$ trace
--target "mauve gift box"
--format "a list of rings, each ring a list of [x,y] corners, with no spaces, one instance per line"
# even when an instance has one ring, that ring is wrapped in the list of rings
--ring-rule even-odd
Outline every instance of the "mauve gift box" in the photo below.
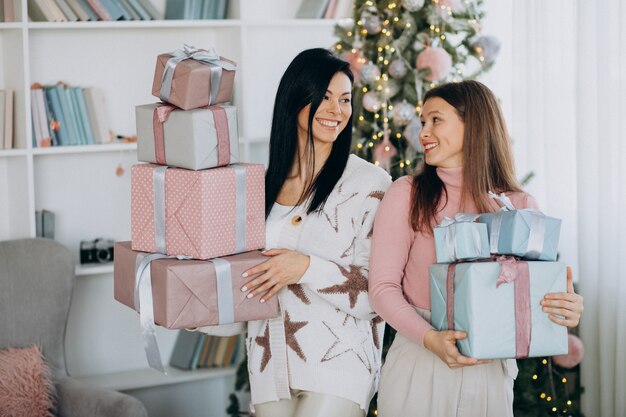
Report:
[[[156,324],[171,329],[192,328],[220,324],[218,294],[215,265],[211,261],[181,260],[174,258],[152,260],[150,265],[154,319]],[[265,303],[259,303],[259,296],[248,300],[247,293],[239,289],[252,278],[241,278],[242,272],[267,260],[258,250],[235,255],[221,258],[230,264],[232,281],[232,301],[235,322],[275,318],[279,315],[278,297],[270,297]],[[131,242],[117,242],[115,246],[114,277],[114,299],[134,310],[135,273],[137,257],[144,253],[131,250]]]
[[[199,259],[207,259],[260,249],[265,246],[265,223],[264,166],[259,164],[234,164],[229,166],[196,171],[150,164],[137,164],[131,167],[131,237],[133,250],[171,255],[181,255]]]
[[[239,162],[239,145],[237,127],[237,112],[234,106],[222,105],[185,111],[158,103],[136,106],[137,140],[137,156],[140,161],[196,170],[212,168]],[[159,115],[155,118],[155,112],[162,110],[165,106],[164,122],[160,122]],[[219,143],[220,139],[226,143]]]
[[[152,89],[152,95],[186,110],[232,101],[234,80],[236,71],[232,70],[222,70],[221,78],[218,92],[215,100],[210,103],[211,79],[211,69],[209,65],[192,59],[183,60],[176,65],[168,99],[161,97],[161,90],[163,75],[167,62],[173,56],[167,53],[157,57]],[[220,59],[236,66],[233,61],[220,57]]]

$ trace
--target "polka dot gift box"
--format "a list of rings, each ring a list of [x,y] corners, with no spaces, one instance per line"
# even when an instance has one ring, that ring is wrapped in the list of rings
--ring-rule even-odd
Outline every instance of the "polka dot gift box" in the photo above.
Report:
[[[203,260],[264,248],[265,242],[264,183],[265,167],[260,164],[232,164],[228,166],[196,171],[151,164],[136,164],[131,169],[131,230],[132,250],[173,255],[180,255]]]

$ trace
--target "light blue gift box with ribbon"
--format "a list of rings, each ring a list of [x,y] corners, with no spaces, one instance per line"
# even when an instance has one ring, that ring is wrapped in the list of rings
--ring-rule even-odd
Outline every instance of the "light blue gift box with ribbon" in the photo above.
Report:
[[[497,195],[490,193],[490,197],[498,200],[504,205],[501,211],[493,213],[481,213],[478,221],[487,225],[490,251],[493,254],[512,255],[531,260],[555,261],[557,257],[561,220],[556,218],[550,217],[534,209],[516,210],[507,197],[503,194]]]
[[[430,271],[431,320],[437,330],[453,329],[466,332],[469,337],[457,341],[457,346],[463,355],[479,359],[505,359],[559,355],[568,353],[568,337],[566,328],[549,320],[548,313],[543,312],[540,303],[546,293],[566,291],[566,265],[558,262],[536,262],[517,260],[512,257],[501,257],[496,261],[486,262],[482,261],[447,264],[431,264]]]
[[[479,215],[459,213],[452,219],[445,216],[443,220],[438,226],[434,228],[434,235],[437,261],[438,263],[453,262],[457,260],[470,260],[481,259],[490,257],[489,244],[486,225],[482,223],[476,223]]]

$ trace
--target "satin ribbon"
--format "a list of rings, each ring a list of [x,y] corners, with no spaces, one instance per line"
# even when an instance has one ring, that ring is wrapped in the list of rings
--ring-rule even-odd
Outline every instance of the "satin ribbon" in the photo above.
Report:
[[[530,284],[528,263],[525,261],[520,261],[513,257],[503,256],[478,261],[477,262],[493,261],[496,260],[500,265],[500,269],[499,276],[496,282],[496,288],[505,283],[514,282],[514,293],[516,332],[516,358],[528,358],[531,338]],[[454,330],[454,281],[456,265],[461,262],[455,262],[448,265],[446,281],[446,310],[448,325],[448,330]]]
[[[134,299],[135,309],[139,312],[144,348],[149,366],[154,369],[166,374],[161,358],[155,333],[154,310],[152,293],[151,272],[150,265],[152,261],[158,259],[171,258],[173,257],[157,253],[153,254],[139,253],[136,258]]]
[[[177,108],[175,106],[163,103],[159,103],[153,113],[153,127],[155,146],[155,159],[157,164],[163,165],[167,165],[165,152],[164,129],[164,124],[167,120],[171,112]]]
[[[473,223],[478,219],[479,215],[478,214],[456,213],[454,220],[448,217],[444,217],[441,223],[436,227],[444,228],[444,245],[447,255],[447,260],[451,262],[458,259],[457,258],[456,224],[461,223]],[[482,246],[480,232],[476,227],[471,227],[472,241],[474,245],[475,253],[480,254]]]
[[[216,132],[217,162],[217,166],[227,166],[230,162],[230,139],[227,114],[225,108],[218,106],[207,106],[203,108],[210,110],[213,118]],[[157,164],[163,165],[167,165],[166,158],[164,134],[164,124],[172,111],[178,109],[175,106],[163,103],[159,103],[153,113],[153,126],[155,150],[155,160]]]
[[[233,164],[228,167],[234,170],[235,174],[235,249],[233,253],[241,253],[247,251],[247,219],[246,184],[247,182],[245,165]],[[166,230],[165,176],[168,166],[155,166],[152,173],[153,177],[154,211],[155,235],[155,242],[156,252],[163,253],[167,253]]]
[[[528,240],[524,258],[532,260],[538,259],[543,251],[545,238],[546,224],[546,215],[534,209],[523,209],[517,211],[524,211],[531,214],[531,221]],[[507,211],[512,211],[516,209],[508,197],[504,193],[498,194],[488,191],[489,198],[495,199],[503,204],[499,212],[493,214],[489,239],[490,243],[490,253],[498,253],[499,243],[502,221],[502,212]]]
[[[176,258],[180,260],[192,259],[186,256],[170,256],[158,253],[138,253],[135,265],[135,280],[134,301],[135,309],[139,312],[143,343],[149,366],[154,369],[166,374],[161,358],[155,331],[156,327],[154,319],[154,309],[152,293],[151,262],[158,259],[171,259]],[[215,267],[217,290],[218,316],[218,324],[227,324],[235,322],[231,263],[218,257],[208,261],[213,263]]]
[[[213,48],[209,50],[201,50],[185,44],[183,49],[176,50],[170,53],[171,57],[167,62],[164,69],[159,96],[163,101],[169,101],[174,73],[177,65],[184,60],[191,59],[210,66],[210,92],[208,105],[215,103],[219,89],[223,69],[232,71],[236,70],[236,65],[221,58]]]

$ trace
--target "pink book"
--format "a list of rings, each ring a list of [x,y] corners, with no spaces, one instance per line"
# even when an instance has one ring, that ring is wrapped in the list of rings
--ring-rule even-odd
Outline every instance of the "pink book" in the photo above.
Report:
[[[96,14],[99,18],[100,19],[104,21],[108,21],[112,20],[111,17],[101,3],[100,0],[87,0],[87,2],[92,8]]]

